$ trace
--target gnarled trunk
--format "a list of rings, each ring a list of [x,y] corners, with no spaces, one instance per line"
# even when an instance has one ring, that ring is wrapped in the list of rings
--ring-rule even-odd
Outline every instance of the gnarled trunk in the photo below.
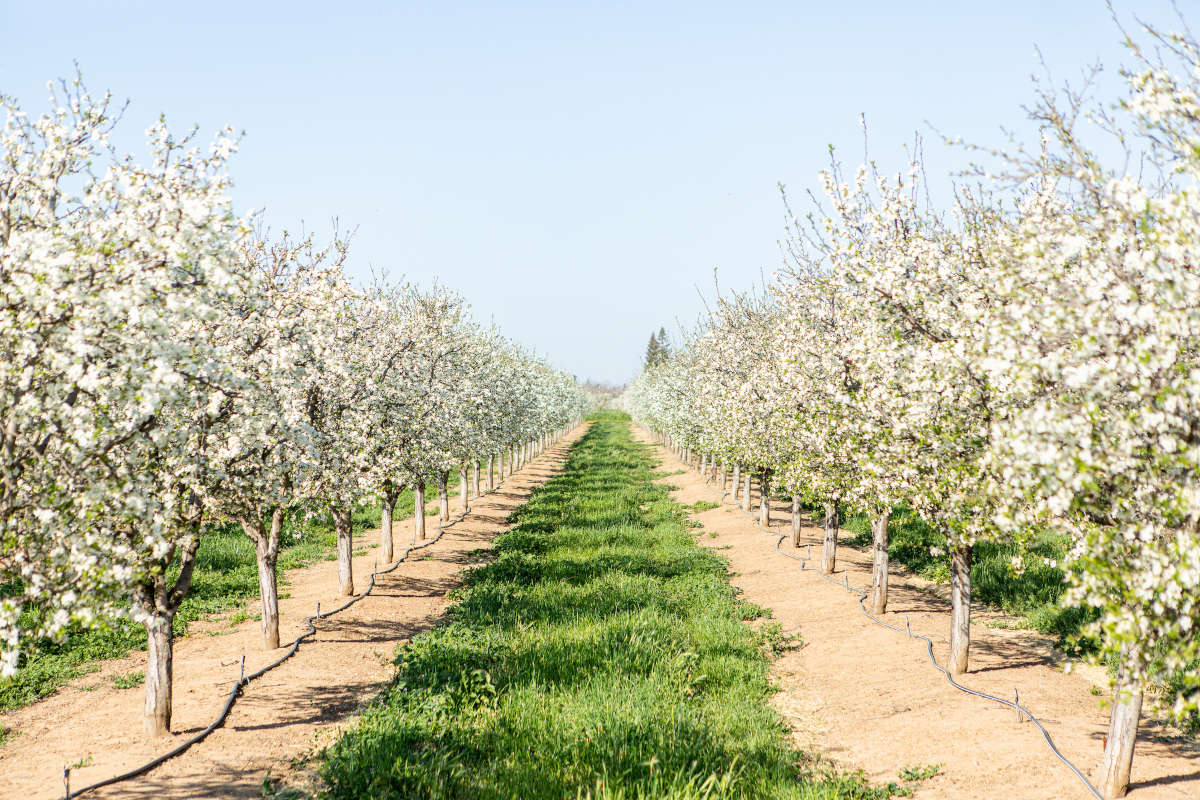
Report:
[[[426,485],[424,480],[418,480],[413,484],[414,502],[414,541],[426,539],[426,528],[425,491]]]
[[[733,467],[732,482],[732,487],[733,499],[735,503],[738,501],[741,491],[740,480],[740,464],[735,463]]]
[[[1128,671],[1123,662],[1118,671],[1117,682],[1113,697],[1108,733],[1101,763],[1097,771],[1097,788],[1106,800],[1124,797],[1128,789],[1143,697],[1141,689],[1128,680]]]
[[[872,587],[870,597],[870,608],[873,614],[879,615],[885,613],[887,604],[888,582],[888,556],[889,534],[888,527],[890,513],[885,511],[872,518],[871,525],[873,542]]]
[[[743,478],[744,485],[743,487],[744,491],[742,501],[742,510],[746,512],[750,512],[752,508],[752,478],[748,469]]]
[[[957,545],[951,551],[951,624],[949,662],[946,669],[953,675],[959,675],[967,673],[970,636],[971,568],[973,549],[970,545]]]
[[[352,510],[340,507],[332,510],[337,538],[337,553],[339,584],[339,592],[346,597],[354,594],[352,558]]]
[[[824,502],[824,536],[821,565],[821,571],[826,574],[834,572],[836,568],[836,553],[839,528],[839,500],[831,499]]]

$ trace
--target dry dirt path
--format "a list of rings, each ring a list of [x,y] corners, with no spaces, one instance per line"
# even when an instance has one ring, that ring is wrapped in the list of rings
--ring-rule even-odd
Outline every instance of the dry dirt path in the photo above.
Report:
[[[329,741],[384,687],[393,673],[392,658],[395,646],[437,623],[448,604],[446,593],[458,584],[462,568],[478,562],[493,538],[506,529],[509,514],[525,502],[532,490],[557,472],[567,449],[587,428],[581,426],[474,504],[470,513],[432,546],[416,552],[392,573],[380,577],[372,594],[340,614],[320,621],[317,636],[303,643],[294,657],[247,687],[225,723],[202,742],[147,775],[84,795],[88,798],[260,798],[263,779],[272,768],[277,775],[292,760]],[[131,769],[170,749],[210,723],[224,703],[244,652],[248,673],[277,658],[284,650],[263,652],[257,622],[249,620],[232,626],[227,622],[194,623],[190,635],[176,642],[173,735],[155,740],[141,734],[142,687],[118,691],[106,677],[142,669],[144,653],[102,663],[101,671],[81,677],[46,700],[0,716],[0,724],[17,734],[0,749],[0,798],[62,798],[62,769],[65,764],[79,764],[71,773],[72,786],[79,787]],[[302,618],[312,614],[318,601],[326,610],[340,604],[335,563],[327,561],[288,573],[290,597],[280,601],[281,639],[288,644],[305,629]],[[353,560],[356,588],[365,588],[376,557],[373,546]],[[412,519],[393,525],[398,550],[412,538]],[[356,550],[378,541],[378,530],[356,537]],[[437,530],[436,516],[426,522],[431,538]]]
[[[1033,725],[1018,722],[1012,709],[956,691],[928,662],[924,643],[875,625],[860,612],[855,596],[775,552],[775,541],[741,511],[722,506],[693,516],[703,525],[697,540],[729,558],[734,583],[749,601],[770,608],[785,632],[800,634],[803,646],[786,653],[774,663],[775,705],[791,725],[796,746],[828,757],[848,769],[862,769],[873,782],[895,780],[901,768],[941,764],[940,774],[923,784],[915,796],[923,799],[1052,800],[1092,797],[1073,774],[1054,757]],[[960,682],[974,689],[1010,699],[1018,688],[1021,702],[1039,717],[1063,753],[1087,774],[1099,763],[1107,717],[1102,705],[1109,689],[1094,695],[1096,672],[1065,674],[1048,638],[1031,631],[997,629],[986,624],[1003,618],[998,613],[974,609],[970,673]],[[1174,735],[1171,730],[1147,721],[1137,745],[1130,798],[1134,800],[1200,799],[1200,751],[1194,739]],[[887,620],[903,629],[907,615],[915,632],[931,637],[939,663],[945,663],[949,626],[948,604],[941,589],[903,570],[892,569]],[[692,470],[662,480],[678,488],[671,495],[681,503],[719,502],[721,492]],[[859,587],[870,585],[869,553],[841,546],[835,578]],[[790,531],[790,507],[778,502],[772,506],[773,528]],[[806,525],[802,532],[800,553],[808,543],[819,554],[820,529]],[[685,468],[666,447],[657,448],[667,473]],[[635,430],[640,441],[653,442],[647,431]]]

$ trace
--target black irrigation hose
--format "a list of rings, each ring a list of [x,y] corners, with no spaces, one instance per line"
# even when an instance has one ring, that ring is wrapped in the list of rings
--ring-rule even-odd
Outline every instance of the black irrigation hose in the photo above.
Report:
[[[244,674],[245,656],[241,658],[242,672],[228,696],[220,713],[206,728],[173,749],[129,771],[110,777],[73,791],[69,787],[69,767],[65,767],[63,775],[65,792],[62,800],[71,800],[91,791],[143,775],[181,754],[204,739],[225,722],[244,686],[279,666],[296,654],[301,643],[318,632],[312,622],[337,614],[355,604],[370,594],[374,588],[376,576],[390,573],[399,567],[412,552],[431,546],[442,538],[444,531],[462,521],[470,512],[469,508],[459,514],[457,518],[443,525],[439,522],[437,536],[421,544],[410,544],[399,558],[386,568],[371,573],[368,588],[333,610],[321,612],[319,602],[315,614],[306,618],[305,623],[309,629],[294,640],[286,653],[275,661],[248,675]],[[529,465],[536,456],[532,456],[521,469]],[[496,488],[504,483],[502,477]],[[496,490],[488,490],[484,495],[491,493]]]
[[[759,529],[777,538],[775,548],[779,554],[799,562],[801,570],[813,572],[830,583],[859,595],[858,604],[864,615],[878,625],[924,641],[930,663],[943,674],[950,685],[962,692],[1007,706],[1022,714],[1038,728],[1052,753],[1076,775],[1096,800],[1105,800],[1081,770],[1061,753],[1040,721],[1026,708],[1016,700],[1009,700],[971,689],[957,682],[946,669],[937,663],[933,651],[933,643],[929,637],[913,633],[906,620],[906,629],[901,629],[874,616],[865,608],[864,601],[868,593],[860,588],[849,586],[848,577],[844,572],[844,581],[840,583],[816,569],[807,566],[807,560],[781,550],[781,543],[787,537],[787,533],[780,533],[764,526],[755,518],[753,513],[744,511],[737,503],[729,503],[724,499],[731,492],[723,490],[720,499],[723,504],[732,506],[753,519]]]

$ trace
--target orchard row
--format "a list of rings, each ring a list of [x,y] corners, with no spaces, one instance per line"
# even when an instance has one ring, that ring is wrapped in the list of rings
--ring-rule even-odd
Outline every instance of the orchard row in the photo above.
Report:
[[[156,734],[170,729],[172,619],[188,592],[199,542],[213,523],[239,522],[257,550],[265,647],[280,645],[275,570],[285,512],[299,507],[330,514],[335,522],[341,591],[353,594],[351,512],[365,497],[381,498],[384,508],[381,560],[392,561],[391,514],[403,486],[416,494],[415,532],[423,539],[425,483],[435,481],[445,499],[449,475],[509,453],[509,465],[582,415],[586,399],[574,380],[471,318],[463,298],[442,286],[422,287],[376,279],[365,289],[353,286],[344,272],[348,243],[335,232],[328,243],[265,232],[234,212],[226,161],[236,146],[228,131],[204,149],[190,136],[176,139],[160,121],[148,130],[151,158],[143,166],[107,141],[118,117],[110,97],[92,98],[77,80],[52,89],[51,111],[33,120],[9,99],[0,139],[0,624],[4,674],[15,672],[30,641],[124,617],[144,623],[149,637],[145,726]]]
[[[1200,611],[1200,275],[1200,45],[1189,36],[1146,30],[1151,50],[1132,42],[1125,95],[1108,105],[1069,90],[1041,92],[1030,113],[1041,134],[1037,147],[985,154],[992,165],[970,188],[958,185],[948,211],[932,208],[927,177],[915,161],[890,174],[872,162],[846,176],[836,164],[821,176],[823,194],[803,216],[789,211],[784,267],[764,292],[724,298],[682,347],[643,371],[625,397],[635,417],[703,464],[790,494],[825,507],[824,570],[834,570],[839,507],[848,504],[874,516],[875,570],[869,603],[878,614],[886,607],[888,517],[897,504],[911,507],[939,534],[950,563],[953,603],[948,668],[955,674],[968,670],[972,548],[981,541],[1027,542],[1040,531],[1068,537],[1066,603],[1089,609],[1102,647],[1097,657],[1116,664],[1114,705],[1098,787],[1107,798],[1126,791],[1144,690],[1166,671],[1194,687],[1176,695],[1173,714],[1196,708]]]

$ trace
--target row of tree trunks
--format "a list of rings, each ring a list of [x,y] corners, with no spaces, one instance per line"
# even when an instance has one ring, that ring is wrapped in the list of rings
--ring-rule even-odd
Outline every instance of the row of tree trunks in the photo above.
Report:
[[[173,621],[190,587],[199,543],[199,535],[192,537],[175,552],[164,557],[163,568],[136,590],[134,601],[144,613],[147,644],[143,725],[146,733],[156,736],[168,734],[171,729],[173,676]],[[254,542],[261,603],[261,631],[265,650],[277,649],[280,644],[277,566],[285,509],[278,508],[270,510],[269,521],[265,515],[247,516],[239,521],[246,535]],[[354,595],[352,509],[334,505],[331,509],[337,541],[337,564],[340,595]],[[395,506],[402,487],[390,484],[384,488],[381,504],[380,556],[384,564],[390,564],[394,556],[393,532]],[[552,445],[563,433],[540,435],[513,449],[509,464],[511,474],[520,458],[529,459]],[[414,541],[426,539],[425,481],[413,483],[414,505]],[[495,488],[497,471],[503,477],[506,452],[502,451],[488,457],[487,482],[489,492]],[[439,517],[443,522],[449,519],[448,483],[449,471],[438,474]],[[462,506],[464,511],[469,510],[468,464],[463,464],[460,469]],[[481,497],[480,460],[472,464],[474,497]],[[174,581],[167,582],[167,568],[177,555],[181,569]]]
[[[1112,701],[1113,708],[1101,763],[1095,775],[1097,789],[1104,798],[1121,798],[1127,794],[1143,699],[1143,694],[1122,665],[1119,669]],[[969,670],[969,658],[973,547],[963,543],[951,549],[951,631],[947,670],[956,677]],[[871,517],[872,547],[871,588],[867,598],[868,607],[873,615],[886,614],[888,598],[890,510],[881,510]],[[722,494],[726,492],[727,479],[736,504],[740,497],[743,510],[750,511],[752,506],[752,481],[749,472],[743,473],[740,464],[734,463],[730,472],[724,464],[718,466],[707,454],[701,454],[698,466],[708,486],[712,470],[719,477]],[[821,570],[828,575],[836,571],[840,507],[839,498],[831,498],[824,503],[823,540]],[[765,470],[760,474],[759,521],[765,528],[770,523],[769,500],[770,474]],[[803,521],[799,494],[793,493],[791,509],[792,545],[798,548]],[[659,438],[670,446],[688,466],[692,466],[692,451],[687,448],[677,448],[667,435]]]

